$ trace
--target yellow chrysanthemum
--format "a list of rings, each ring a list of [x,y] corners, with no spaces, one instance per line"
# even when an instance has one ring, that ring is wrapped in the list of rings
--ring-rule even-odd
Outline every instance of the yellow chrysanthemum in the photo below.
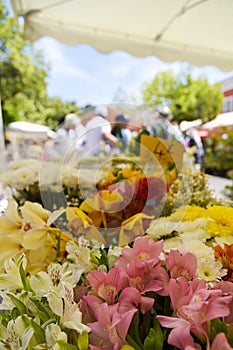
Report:
[[[197,206],[186,206],[184,205],[177,209],[175,213],[171,215],[171,218],[174,219],[184,221],[193,221],[199,218],[207,218],[210,216],[207,210],[207,209]]]
[[[210,207],[207,208],[207,212],[209,216],[209,217],[214,220],[209,221],[206,230],[215,236],[229,236],[233,235],[233,208],[225,206],[216,206],[218,205]]]

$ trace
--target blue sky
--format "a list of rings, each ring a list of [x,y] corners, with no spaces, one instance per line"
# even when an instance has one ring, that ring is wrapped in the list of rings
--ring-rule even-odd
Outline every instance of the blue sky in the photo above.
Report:
[[[80,45],[73,47],[64,45],[51,38],[45,37],[34,43],[35,48],[43,51],[45,60],[50,64],[50,73],[47,81],[48,85],[48,92],[51,97],[59,96],[64,101],[76,101],[79,107],[89,104],[104,104],[111,103],[119,90],[121,88],[128,97],[134,96],[140,104],[142,86],[144,82],[150,82],[159,71],[165,71],[170,69],[175,73],[179,72],[188,64],[184,62],[175,62],[168,64],[155,57],[136,58],[122,51],[117,51],[106,54],[102,54],[91,47],[86,45]],[[233,75],[233,72],[223,72],[215,67],[208,66],[206,67],[192,67],[193,77],[196,78],[202,75],[208,78],[210,83],[219,82]],[[4,1],[9,8],[10,5],[9,0]],[[128,102],[126,96],[124,102]]]
[[[140,101],[142,86],[144,82],[150,82],[159,71],[165,71],[170,69],[175,73],[179,72],[188,64],[184,62],[175,62],[168,64],[155,57],[136,58],[122,51],[117,51],[107,54],[102,54],[91,47],[86,45],[79,45],[74,47],[70,47],[62,44],[51,38],[44,37],[35,43],[35,47],[43,50],[46,61],[50,63],[51,69],[48,81],[48,91],[50,96],[58,96],[65,100],[75,100],[80,107],[87,104],[111,103],[116,95],[117,91],[121,89],[130,97],[134,95],[139,103]],[[219,82],[233,75],[233,72],[223,72],[212,66],[201,67],[192,67],[193,77],[196,78],[202,75],[208,78],[210,83]]]

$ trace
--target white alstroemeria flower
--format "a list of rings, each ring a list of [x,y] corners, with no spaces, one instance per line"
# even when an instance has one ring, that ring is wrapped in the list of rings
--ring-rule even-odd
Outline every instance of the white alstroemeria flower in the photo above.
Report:
[[[222,268],[222,263],[219,261],[215,261],[213,256],[208,259],[209,258],[202,258],[198,259],[197,273],[197,277],[206,281],[210,287],[211,287],[222,279],[222,277],[226,275],[227,271],[227,270]]]
[[[15,305],[10,298],[8,294],[12,294],[14,296],[16,295],[13,293],[1,291],[0,294],[1,301],[0,306],[0,311],[4,311],[11,310],[15,307]]]
[[[17,258],[16,262],[11,258],[5,261],[4,268],[6,272],[5,274],[1,274],[0,277],[0,289],[2,290],[6,290],[13,291],[19,289],[23,289],[24,287],[20,273],[20,269],[22,268],[25,270],[27,262],[24,254],[22,254]]]
[[[54,313],[61,318],[63,314],[63,299],[61,295],[57,292],[55,291],[51,291],[47,295],[46,294],[49,305],[49,306]]]
[[[113,246],[110,246],[108,252],[108,260],[109,268],[115,267],[114,266],[115,261],[119,258],[119,257],[122,251],[122,247],[117,246],[111,247]]]
[[[91,262],[90,253],[91,253],[91,249],[86,246],[82,245],[78,245],[73,241],[71,240],[67,242],[66,247],[68,254],[67,258],[83,269],[83,272],[88,272],[92,269],[93,265]]]
[[[84,332],[89,332],[91,328],[82,323],[82,314],[78,307],[78,305],[74,302],[73,297],[73,290],[72,286],[67,283],[63,283],[63,289],[60,295],[54,291],[48,294],[47,298],[49,305],[51,309],[56,315],[60,317],[60,324],[67,328],[76,330],[77,332],[81,334]]]
[[[58,324],[50,324],[46,327],[45,332],[46,342],[45,344],[41,344],[34,347],[35,350],[43,350],[47,349],[56,350],[60,350],[64,349],[64,344],[68,343],[67,342],[67,335],[64,331],[63,333],[61,329]],[[58,342],[59,340],[59,344]]]
[[[62,283],[69,283],[74,288],[79,281],[79,280],[83,271],[84,270],[77,265],[66,262],[62,265],[54,263],[50,264],[48,268],[48,273],[42,271],[30,277],[30,285],[33,291],[35,291],[38,295],[43,296],[54,291],[59,293],[60,290],[62,290]]]
[[[77,332],[81,334],[84,332],[89,332],[90,328],[82,323],[82,314],[78,307],[78,305],[74,302],[73,297],[74,294],[73,289],[70,285],[66,284],[63,283],[63,286],[62,295],[64,299],[65,303],[64,308],[64,312],[61,318],[61,322],[65,327],[76,330]]]
[[[21,316],[20,316],[15,320],[10,320],[7,325],[7,328],[4,329],[1,323],[0,332],[1,336],[0,341],[0,349],[25,350],[31,350],[34,348],[33,347],[29,345],[30,341],[34,335],[34,331],[32,327],[30,327],[26,326]]]

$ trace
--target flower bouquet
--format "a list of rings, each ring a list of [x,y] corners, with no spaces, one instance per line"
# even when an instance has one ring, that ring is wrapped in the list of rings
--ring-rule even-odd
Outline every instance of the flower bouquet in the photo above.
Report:
[[[205,208],[198,206],[181,206],[169,216],[153,219],[143,235],[137,235],[133,241],[123,245],[107,246],[103,243],[101,230],[93,225],[89,217],[79,208],[69,207],[52,212],[44,209],[40,204],[26,201],[19,209],[14,199],[10,199],[5,213],[0,218],[0,276],[1,296],[0,349],[46,349],[111,350],[126,349],[130,350],[199,349],[233,349],[233,309],[232,258],[233,244],[232,233],[233,225],[232,220],[233,208],[222,205],[209,206]],[[59,229],[59,219],[65,214],[67,225]]]

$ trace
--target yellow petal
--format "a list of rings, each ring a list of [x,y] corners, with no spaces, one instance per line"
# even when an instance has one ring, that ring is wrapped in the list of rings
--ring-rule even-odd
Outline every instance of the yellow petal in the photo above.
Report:
[[[78,217],[82,221],[84,228],[90,226],[88,225],[92,225],[92,220],[80,209],[76,207],[77,208],[71,208],[67,207],[66,210],[67,220],[70,222]]]
[[[132,230],[134,226],[139,220],[142,221],[142,219],[154,219],[154,216],[150,216],[146,214],[142,213],[138,213],[134,215],[122,222],[122,226],[124,226],[124,228],[128,230]]]
[[[47,230],[43,229],[29,229],[25,234],[22,244],[24,248],[29,249],[37,249],[45,244],[47,237]]]
[[[47,221],[49,216],[49,212],[42,207],[43,206],[38,203],[37,203],[26,201],[24,205],[20,208],[24,219],[27,221],[32,223],[36,225],[44,225]]]
[[[3,235],[13,232],[17,232],[22,226],[22,221],[19,216],[18,211],[17,203],[12,199],[9,199],[8,201],[8,205],[6,211],[3,215],[0,216],[0,228],[1,226],[0,234],[5,234]]]

